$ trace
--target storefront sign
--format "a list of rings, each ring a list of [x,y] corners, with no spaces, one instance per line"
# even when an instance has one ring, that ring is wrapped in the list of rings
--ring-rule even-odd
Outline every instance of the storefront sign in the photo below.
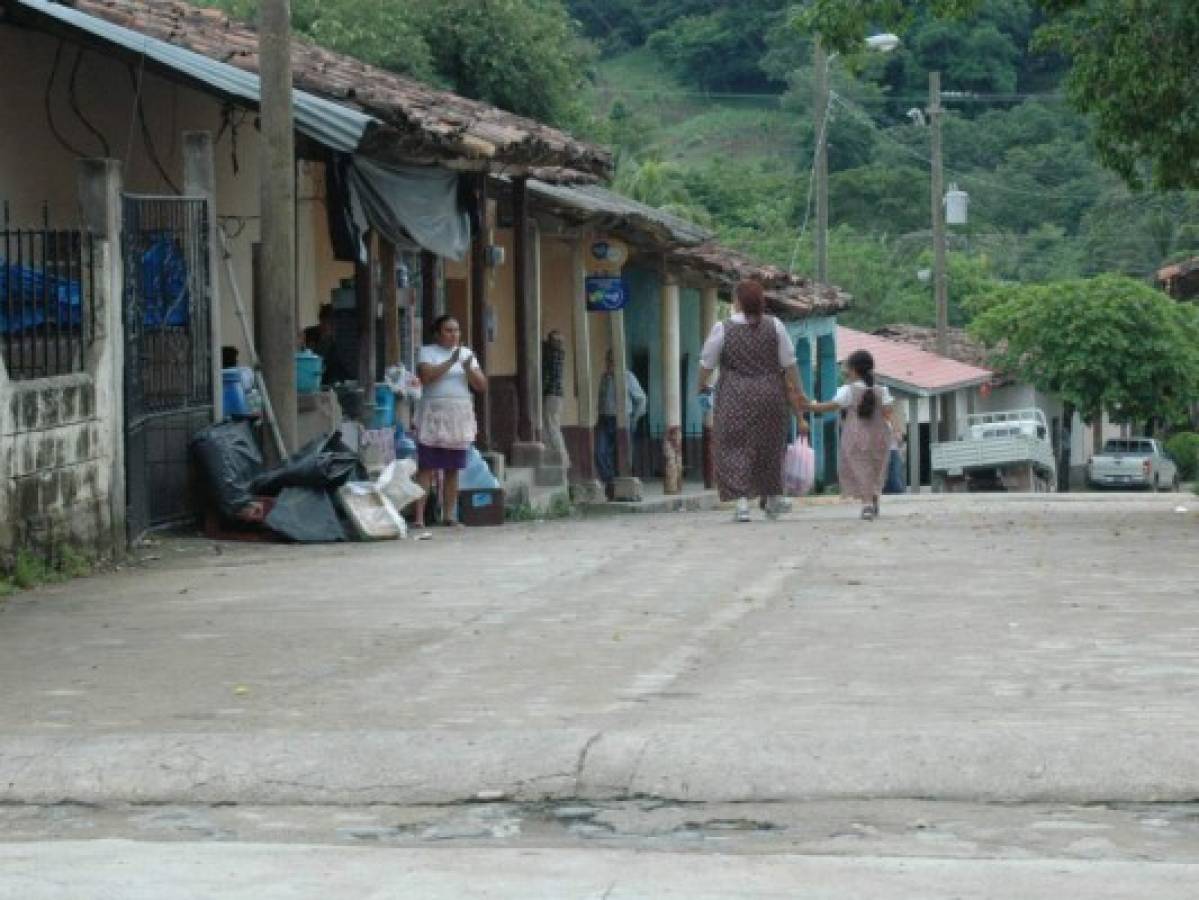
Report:
[[[614,312],[624,309],[628,301],[628,288],[622,277],[622,270],[629,257],[628,246],[621,241],[604,237],[596,237],[591,243],[589,248],[586,284],[586,300],[588,312]]]
[[[591,312],[612,312],[623,310],[627,304],[628,298],[627,286],[622,278],[607,276],[588,276],[585,283],[587,310]]]
[[[591,274],[603,274],[615,276],[620,274],[629,256],[628,247],[623,242],[613,239],[601,238],[593,241],[591,246],[589,270]]]

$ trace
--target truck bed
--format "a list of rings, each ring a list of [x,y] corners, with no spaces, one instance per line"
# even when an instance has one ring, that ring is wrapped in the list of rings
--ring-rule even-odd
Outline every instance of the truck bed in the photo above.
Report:
[[[1000,469],[1012,466],[1031,466],[1043,472],[1053,473],[1056,469],[1052,449],[1047,441],[1030,436],[1011,436],[982,440],[965,440],[933,444],[932,449],[932,470],[952,477],[961,475],[973,469]]]

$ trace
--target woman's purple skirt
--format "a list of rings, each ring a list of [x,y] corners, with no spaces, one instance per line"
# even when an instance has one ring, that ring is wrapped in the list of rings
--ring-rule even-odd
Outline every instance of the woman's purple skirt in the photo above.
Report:
[[[467,464],[467,450],[433,447],[417,442],[418,468],[423,471],[445,471],[465,469]]]

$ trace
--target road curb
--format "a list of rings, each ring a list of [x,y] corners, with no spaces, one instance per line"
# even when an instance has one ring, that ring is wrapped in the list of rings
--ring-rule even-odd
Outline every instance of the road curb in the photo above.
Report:
[[[761,729],[724,730],[714,727],[591,732],[575,729],[493,732],[416,731],[376,732],[114,735],[83,738],[39,736],[0,738],[0,802],[31,804],[77,803],[406,804],[469,802],[481,799],[544,800],[606,800],[648,796],[678,801],[733,802],[915,798],[980,802],[1186,802],[1199,797],[1199,731],[1122,735],[1066,730],[1021,734],[1006,728],[858,734],[800,734]]]

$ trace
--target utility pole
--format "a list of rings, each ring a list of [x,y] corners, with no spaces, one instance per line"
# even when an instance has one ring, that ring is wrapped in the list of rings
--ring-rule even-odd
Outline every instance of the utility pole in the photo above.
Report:
[[[827,124],[829,104],[829,58],[821,40],[818,36],[814,43],[813,65],[815,90],[814,95],[813,121],[816,142],[814,163],[816,187],[816,225],[815,230],[816,262],[816,282],[822,286],[828,283],[828,220],[829,208],[828,185]]]
[[[261,140],[260,163],[261,271],[260,321],[264,322],[260,347],[266,384],[282,438],[290,453],[297,448],[297,402],[295,358],[297,332],[295,316],[295,168],[290,51],[290,0],[261,0],[259,33]]]
[[[931,72],[929,78],[929,104],[931,147],[931,207],[934,250],[934,289],[935,295],[937,352],[943,356],[948,352],[948,305],[946,275],[946,227],[945,223],[941,120],[942,116],[940,72]]]

